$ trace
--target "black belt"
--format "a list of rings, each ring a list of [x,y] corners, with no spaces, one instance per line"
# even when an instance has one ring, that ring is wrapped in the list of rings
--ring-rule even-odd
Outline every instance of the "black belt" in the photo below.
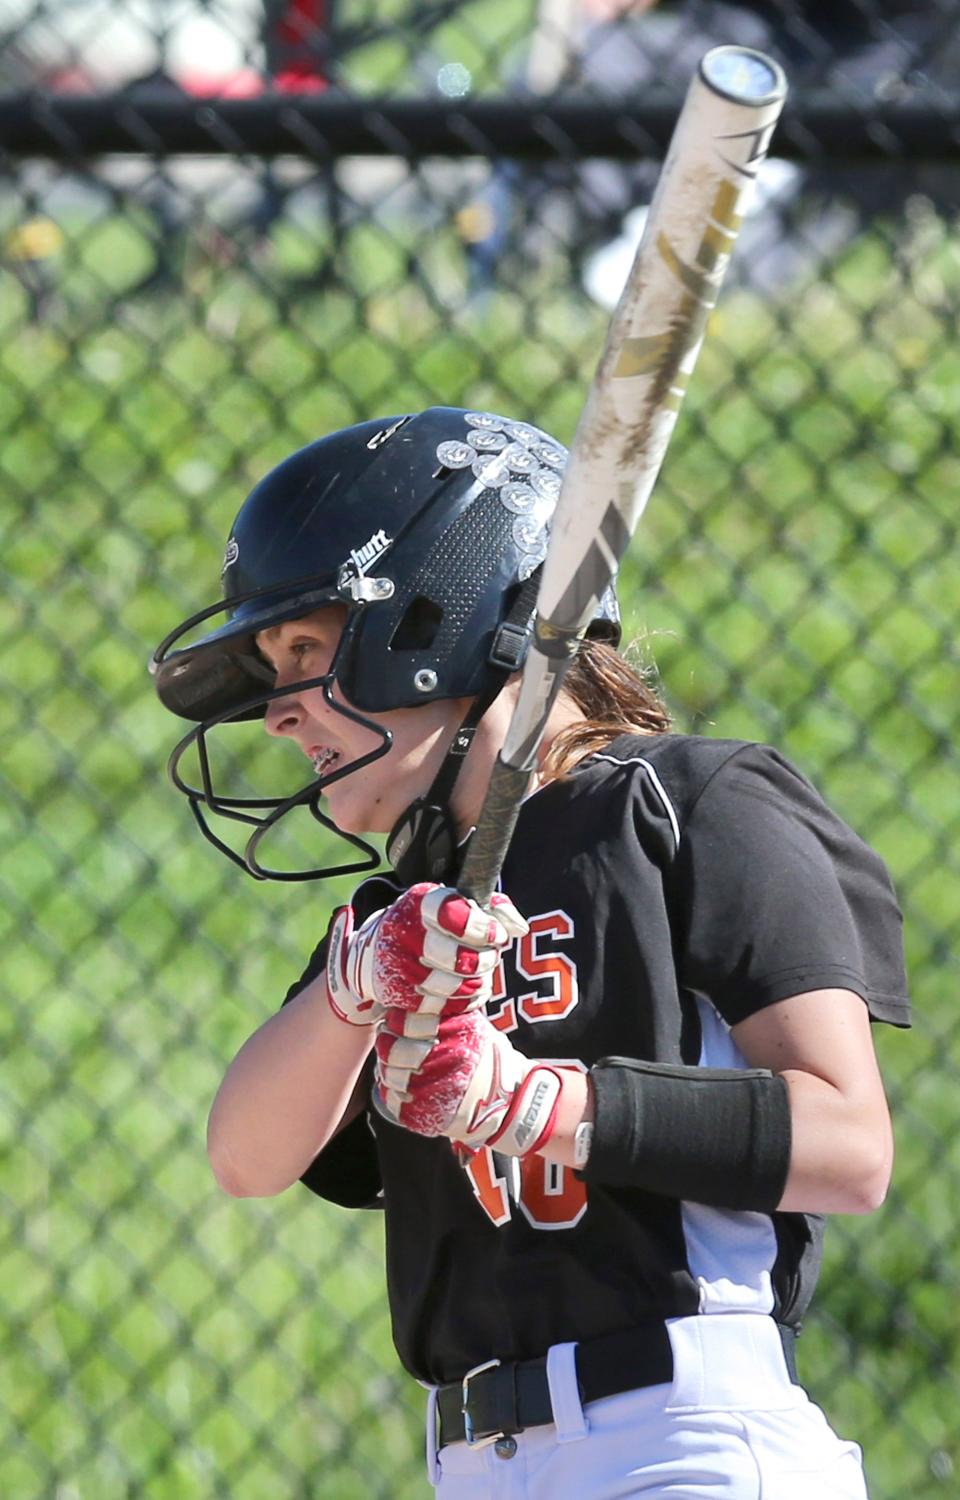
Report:
[[[544,1357],[526,1362],[503,1363],[495,1360],[469,1370],[462,1380],[437,1388],[438,1448],[460,1440],[476,1446],[554,1421]],[[583,1404],[627,1391],[672,1381],[673,1375],[672,1349],[665,1323],[659,1322],[578,1344],[575,1353],[580,1400]],[[778,1324],[790,1378],[795,1384],[794,1331]]]

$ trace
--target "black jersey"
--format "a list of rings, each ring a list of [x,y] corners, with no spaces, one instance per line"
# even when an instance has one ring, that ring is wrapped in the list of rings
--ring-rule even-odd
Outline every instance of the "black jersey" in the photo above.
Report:
[[[523,1054],[587,1068],[609,1054],[699,1066],[746,1067],[729,1031],[733,1025],[773,1002],[815,988],[844,988],[860,994],[875,1019],[908,1025],[900,914],[884,865],[784,758],[767,747],[679,735],[623,737],[526,801],[503,870],[502,885],[531,925],[505,954],[488,1014]],[[485,1149],[461,1167],[446,1139],[423,1139],[386,1122],[371,1109],[332,1141],[304,1174],[303,1182],[322,1196],[352,1207],[382,1202],[386,1210],[388,1286],[395,1340],[403,1365],[421,1381],[448,1382],[493,1355],[505,1360],[536,1358],[554,1343],[586,1339],[665,1317],[735,1310],[766,1312],[796,1327],[810,1299],[819,1264],[820,1220],[812,1215],[722,1210],[625,1187],[586,1186],[574,1172],[537,1156],[506,1164],[515,1182],[497,1175],[505,1160]],[[381,875],[365,882],[356,894],[358,918],[387,904],[398,890]],[[318,972],[322,944],[305,975]]]

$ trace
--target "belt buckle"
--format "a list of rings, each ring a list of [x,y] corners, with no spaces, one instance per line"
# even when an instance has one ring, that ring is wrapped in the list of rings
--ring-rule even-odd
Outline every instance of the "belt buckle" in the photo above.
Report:
[[[480,1448],[491,1445],[501,1439],[506,1434],[498,1432],[479,1438],[473,1436],[474,1431],[468,1408],[470,1382],[478,1375],[501,1365],[501,1360],[495,1358],[478,1365],[466,1372],[461,1382],[461,1413],[464,1419],[464,1432],[466,1445],[470,1448]]]

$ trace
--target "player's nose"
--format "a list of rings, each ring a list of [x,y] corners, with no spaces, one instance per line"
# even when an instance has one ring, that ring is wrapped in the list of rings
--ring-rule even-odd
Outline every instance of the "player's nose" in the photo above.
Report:
[[[306,717],[304,709],[296,695],[284,695],[271,700],[265,705],[264,726],[267,733],[276,736],[294,736],[302,726]]]

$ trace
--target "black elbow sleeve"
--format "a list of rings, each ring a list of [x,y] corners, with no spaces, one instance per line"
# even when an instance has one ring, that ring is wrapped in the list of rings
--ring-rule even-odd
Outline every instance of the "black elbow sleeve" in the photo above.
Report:
[[[784,1080],[762,1069],[732,1070],[653,1064],[626,1058],[605,1058],[590,1069],[595,1101],[594,1135],[588,1163],[580,1175],[589,1183],[631,1186],[672,1197],[724,1208],[773,1212],[782,1196],[790,1164],[791,1120],[788,1089]]]

